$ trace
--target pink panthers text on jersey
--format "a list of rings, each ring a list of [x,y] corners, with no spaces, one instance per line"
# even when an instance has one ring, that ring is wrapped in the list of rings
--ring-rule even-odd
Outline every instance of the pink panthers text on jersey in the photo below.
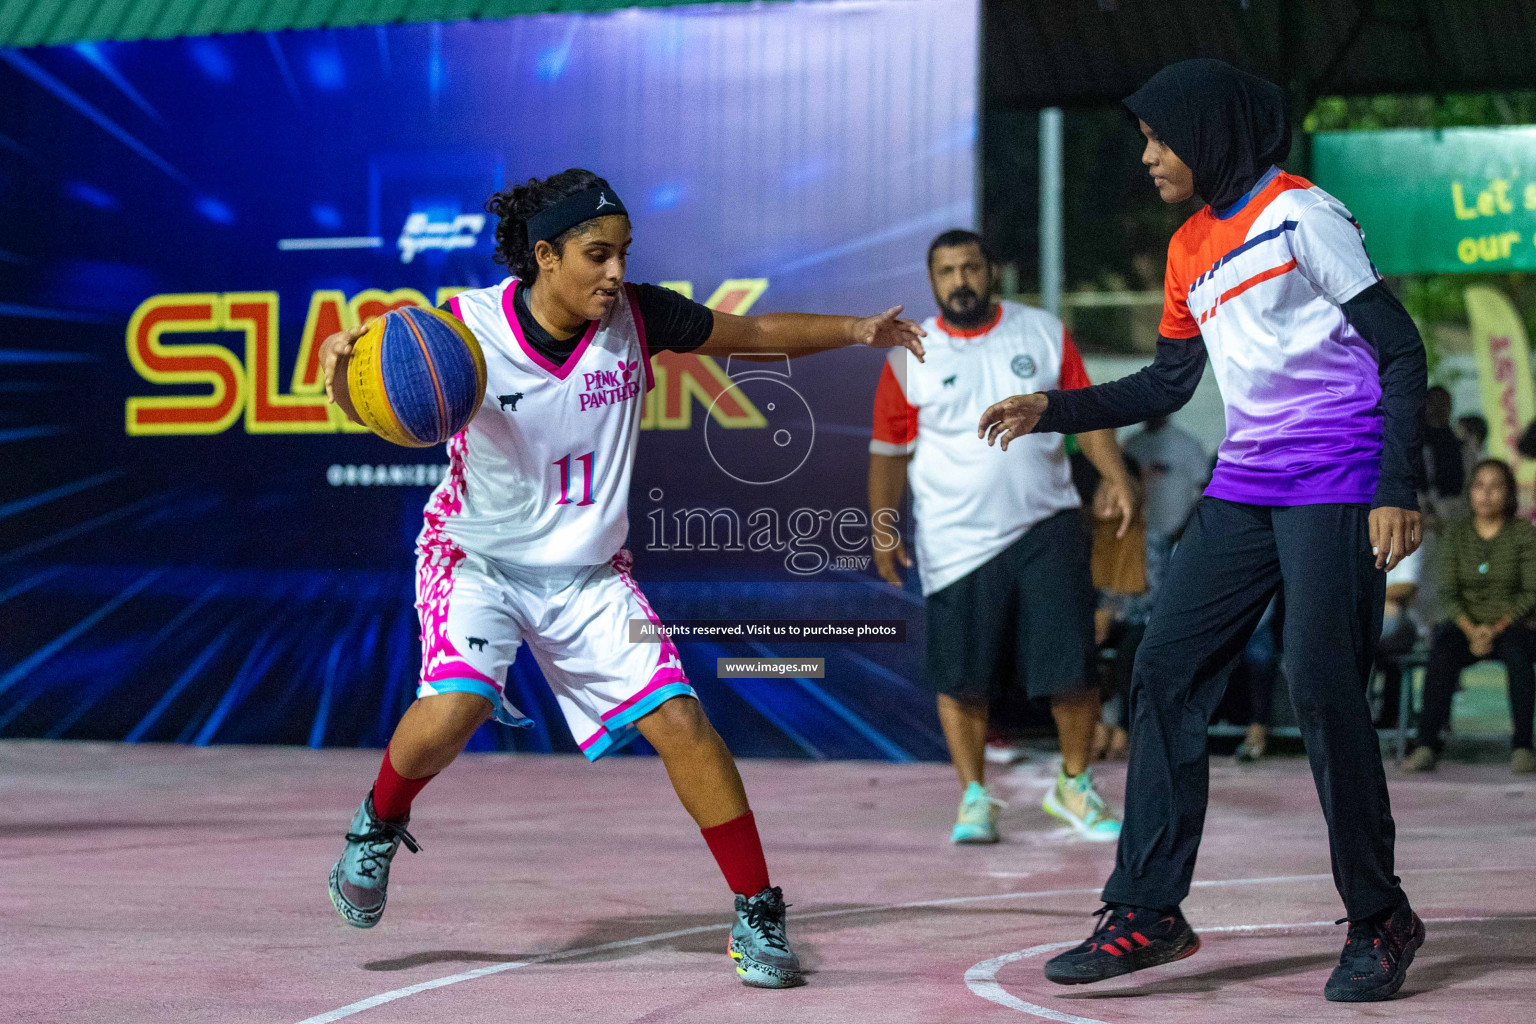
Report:
[[[926,361],[920,363],[898,348],[890,352],[877,388],[871,453],[913,456],[907,471],[914,500],[916,558],[924,595],[934,593],[971,572],[1007,548],[1031,526],[1053,514],[1080,505],[1061,434],[1031,434],[1012,441],[1006,453],[977,437],[979,419],[987,407],[1013,394],[1089,386],[1081,358],[1061,322],[1043,310],[1004,301],[991,324],[974,331],[961,331],[932,317],[922,325],[928,333]]]
[[[647,345],[632,286],[627,285],[606,317],[591,324],[564,365],[554,365],[526,343],[513,304],[517,279],[510,278],[491,287],[461,293],[450,300],[451,311],[468,325],[484,349],[488,383],[484,402],[457,442],[449,444],[450,471],[428,503],[420,544],[450,544],[502,563],[526,566],[595,565],[609,561],[622,547],[628,528],[627,502],[645,392],[653,385]]]

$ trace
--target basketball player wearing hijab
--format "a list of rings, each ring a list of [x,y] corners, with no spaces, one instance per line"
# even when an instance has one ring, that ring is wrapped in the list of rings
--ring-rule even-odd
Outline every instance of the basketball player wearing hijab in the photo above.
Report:
[[[419,849],[406,827],[415,794],[452,762],[478,727],[493,715],[511,725],[531,725],[504,690],[519,645],[529,645],[579,746],[592,761],[641,735],[657,750],[682,804],[694,818],[735,897],[735,921],[727,949],[744,984],[779,989],[802,983],[799,961],[788,946],[782,890],[771,885],[759,837],[737,767],[689,686],[673,643],[630,643],[629,620],[659,621],[629,572],[627,501],[652,353],[664,350],[712,355],[780,353],[795,356],[846,346],[905,347],[922,358],[922,330],[894,308],[870,318],[778,313],[747,317],[722,314],[657,286],[625,283],[631,221],[612,186],[587,170],[573,169],[494,194],[486,210],[499,216],[495,256],[513,275],[493,286],[459,293],[447,308],[470,327],[485,352],[488,375],[486,399],[466,429],[448,442],[449,474],[429,499],[418,543],[417,605],[422,625],[423,663],[417,698],[395,729],[372,789],[353,818],[329,884],[333,906],[349,925],[371,928],[383,914],[390,864],[400,844]],[[359,328],[328,337],[322,353],[329,394],[352,416],[345,371]]]
[[[1273,594],[1283,586],[1287,609],[1284,643],[1289,684],[1328,829],[1334,878],[1350,923],[1343,953],[1323,992],[1332,1001],[1376,1001],[1396,993],[1425,934],[1394,873],[1394,828],[1380,753],[1364,692],[1383,610],[1384,572],[1418,547],[1418,415],[1425,392],[1427,360],[1414,323],[1379,278],[1349,211],[1331,195],[1276,166],[1289,151],[1290,130],[1279,88],[1217,61],[1193,59],[1163,69],[1125,102],[1147,140],[1142,158],[1163,200],[1174,204],[1197,194],[1207,203],[1176,232],[1169,245],[1160,336],[1153,365],[1125,379],[1079,390],[1013,396],[987,410],[979,427],[984,437],[1001,443],[1033,431],[1072,433],[1126,425],[1173,412],[1190,400],[1209,358],[1222,394],[1228,427],[1214,474],[1175,553],[1133,667],[1130,754],[1122,832],[1097,927],[1086,941],[1045,964],[1046,978],[1062,984],[1089,983],[1190,956],[1200,943],[1178,908],[1188,893],[1208,800],[1206,728],[1233,665]]]

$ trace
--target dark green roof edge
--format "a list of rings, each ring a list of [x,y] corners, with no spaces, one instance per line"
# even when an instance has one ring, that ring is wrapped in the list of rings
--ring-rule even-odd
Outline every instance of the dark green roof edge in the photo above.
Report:
[[[15,47],[70,44],[85,41],[120,41],[259,31],[447,21],[499,19],[548,12],[593,12],[638,7],[656,7],[725,2],[740,3],[752,0],[0,0],[0,46]]]

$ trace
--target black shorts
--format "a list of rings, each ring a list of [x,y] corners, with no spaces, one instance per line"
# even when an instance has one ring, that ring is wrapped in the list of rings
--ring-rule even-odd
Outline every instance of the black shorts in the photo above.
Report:
[[[1091,689],[1095,647],[1093,616],[1095,597],[1090,572],[1091,541],[1080,510],[1071,508],[1031,526],[1019,540],[959,580],[926,597],[928,681],[938,693],[968,702],[986,702],[996,697],[1008,686],[1023,686],[1031,698]]]

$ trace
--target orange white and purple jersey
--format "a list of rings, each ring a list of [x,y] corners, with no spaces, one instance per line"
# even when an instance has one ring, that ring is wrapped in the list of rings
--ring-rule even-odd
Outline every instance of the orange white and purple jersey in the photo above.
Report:
[[[1206,495],[1238,502],[1271,505],[1371,502],[1377,486],[1382,454],[1382,391],[1375,348],[1349,323],[1341,306],[1381,279],[1365,251],[1361,229],[1342,203],[1307,180],[1271,167],[1247,194],[1219,214],[1205,206],[1175,233],[1169,245],[1160,335],[1176,340],[1201,336],[1223,398],[1227,430]]]

